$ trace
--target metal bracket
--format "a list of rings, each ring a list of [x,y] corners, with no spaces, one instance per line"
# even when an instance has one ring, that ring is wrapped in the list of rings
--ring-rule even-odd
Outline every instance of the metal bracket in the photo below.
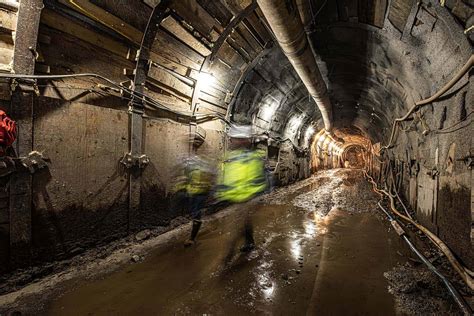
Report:
[[[436,168],[438,167],[434,167],[429,171],[427,172],[427,176],[428,175],[433,179],[435,179],[440,173],[438,169]]]
[[[144,154],[138,156],[134,156],[130,153],[126,153],[120,162],[128,169],[130,169],[136,167],[140,169],[144,169],[149,163],[150,161],[149,157]]]
[[[38,170],[43,168],[48,167],[47,163],[50,159],[45,158],[41,152],[35,151],[33,151],[29,153],[27,157],[24,157],[20,158],[20,162],[24,167],[28,169],[30,173],[34,173]]]
[[[465,157],[464,157],[460,159],[457,159],[457,161],[463,161],[468,168],[468,169],[472,169],[472,168],[474,165],[474,156],[470,155]]]

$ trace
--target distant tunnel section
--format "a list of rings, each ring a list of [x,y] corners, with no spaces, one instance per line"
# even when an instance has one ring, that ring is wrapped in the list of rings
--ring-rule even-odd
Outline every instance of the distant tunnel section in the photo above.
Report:
[[[355,127],[349,128],[340,128],[335,130],[334,135],[328,135],[323,128],[314,136],[311,146],[311,171],[315,172],[322,169],[339,168],[343,167],[348,168],[364,168],[366,165],[374,147],[371,140]]]

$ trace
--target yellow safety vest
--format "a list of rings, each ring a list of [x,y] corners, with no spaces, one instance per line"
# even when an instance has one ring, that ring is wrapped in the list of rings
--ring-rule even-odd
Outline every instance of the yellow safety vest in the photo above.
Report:
[[[264,166],[264,155],[262,151],[235,150],[230,152],[224,162],[222,163],[218,182],[217,192],[216,194],[218,199],[235,203],[244,202],[252,198],[257,194],[263,192],[266,188],[266,182]]]
[[[193,169],[188,172],[188,180],[186,186],[186,192],[191,195],[195,195],[208,193],[210,191],[212,183],[211,182],[211,173],[207,172],[200,169]]]

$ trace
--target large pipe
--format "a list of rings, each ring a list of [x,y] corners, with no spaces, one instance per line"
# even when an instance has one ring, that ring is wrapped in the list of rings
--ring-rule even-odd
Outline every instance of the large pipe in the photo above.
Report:
[[[282,0],[256,0],[269,24],[280,46],[309,92],[312,97],[315,101],[321,113],[326,131],[331,133],[332,129],[332,106],[328,94],[326,84],[322,77],[316,62],[315,57],[311,51],[297,7],[294,1]]]

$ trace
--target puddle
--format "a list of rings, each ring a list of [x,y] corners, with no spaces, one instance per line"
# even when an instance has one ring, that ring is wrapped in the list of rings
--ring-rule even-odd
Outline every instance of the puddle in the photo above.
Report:
[[[74,289],[70,289],[67,283],[63,285],[64,294],[46,305],[46,309],[38,312],[50,315],[141,315],[222,314],[231,315],[254,314],[319,314],[323,315],[356,314],[390,315],[395,313],[395,304],[383,274],[405,260],[397,253],[403,251],[396,235],[388,231],[386,223],[366,210],[373,206],[367,205],[372,201],[368,198],[365,207],[354,207],[358,212],[350,212],[342,206],[352,203],[342,201],[345,189],[363,186],[361,190],[366,190],[358,176],[352,186],[344,185],[343,179],[352,176],[347,173],[355,171],[328,170],[298,184],[272,193],[259,199],[259,203],[242,205],[229,215],[203,224],[203,230],[195,247],[183,248],[182,243],[186,236],[158,248],[142,262],[128,265],[116,272],[99,279],[81,281]],[[240,253],[239,248],[243,241],[242,232],[243,222],[248,211],[253,221],[257,249],[247,254]]]

